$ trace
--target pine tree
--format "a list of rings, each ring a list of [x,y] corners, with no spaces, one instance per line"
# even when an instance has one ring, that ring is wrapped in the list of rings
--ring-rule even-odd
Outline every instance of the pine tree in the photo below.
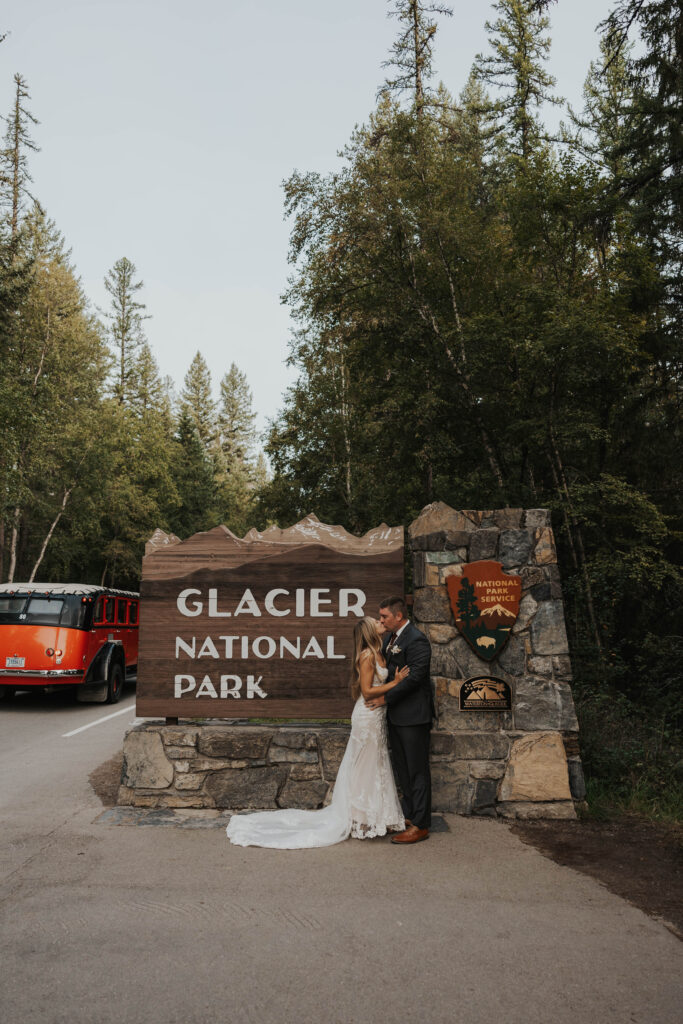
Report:
[[[642,52],[630,62],[633,101],[630,107],[628,130],[616,154],[626,157],[627,163],[620,190],[622,201],[630,202],[640,230],[647,236],[667,276],[671,299],[669,315],[676,319],[679,339],[683,330],[681,318],[683,291],[683,96],[683,7],[679,0],[619,0],[604,24],[610,44],[611,61],[616,61],[627,45],[630,30],[637,25],[642,42]]]
[[[246,376],[233,361],[229,370],[223,377],[220,384],[220,399],[218,417],[218,425],[221,449],[228,471],[237,462],[247,466],[250,461],[255,438],[255,422],[256,416],[252,408],[252,395]]]
[[[29,287],[31,270],[30,259],[27,255],[28,239],[21,237],[21,215],[25,197],[35,201],[27,188],[32,179],[28,168],[27,151],[39,151],[30,134],[31,126],[39,123],[24,103],[30,98],[25,80],[18,74],[14,76],[15,96],[12,111],[8,118],[4,146],[0,153],[0,202],[8,211],[0,237],[0,422],[10,425],[13,406],[13,390],[18,372],[16,338],[18,303]],[[16,454],[12,445],[12,431],[8,426],[4,432],[0,458],[0,580],[3,579],[5,559],[5,538],[9,515],[14,523],[15,511],[11,511],[10,481],[16,464]],[[0,36],[0,43],[7,37],[5,33]]]
[[[5,426],[3,442],[13,455],[6,479],[10,508],[7,580],[15,580],[17,572],[33,579],[65,515],[73,512],[74,497],[93,468],[98,429],[98,410],[106,366],[105,351],[96,325],[87,312],[85,301],[60,234],[39,209],[34,209],[25,226],[32,269],[31,281],[17,312],[12,355],[12,412]]]
[[[222,521],[226,522],[234,532],[240,533],[249,528],[255,502],[255,486],[252,456],[256,435],[254,426],[255,415],[252,409],[252,394],[245,375],[233,362],[221,381],[218,417],[218,451],[216,480]]]
[[[33,270],[33,261],[21,232],[13,239],[4,230],[0,229],[0,421],[3,425],[0,449],[0,583],[4,580],[6,530],[12,515],[12,489],[17,467],[18,443],[16,425],[17,385],[22,373],[22,348],[19,342],[20,313],[31,285]]]
[[[5,145],[0,155],[1,180],[6,204],[9,208],[8,220],[11,238],[15,239],[19,231],[23,200],[28,197],[34,204],[36,201],[29,191],[28,186],[32,179],[28,166],[26,151],[40,151],[30,135],[31,126],[39,123],[25,104],[30,98],[27,83],[20,74],[14,74],[15,96],[12,111],[7,120],[7,127],[5,137]]]
[[[633,92],[630,53],[632,47],[626,46],[614,49],[614,36],[607,32],[600,40],[600,58],[590,64],[583,90],[584,107],[580,115],[570,109],[571,122],[577,132],[576,137],[572,138],[565,132],[565,138],[584,156],[599,167],[611,179],[612,187],[618,187],[627,171],[628,161],[625,155],[625,146],[628,133],[628,114],[633,98]]]
[[[263,452],[259,451],[254,468],[253,475],[255,492],[259,493],[266,487],[270,479],[270,474],[265,456]]]
[[[135,297],[143,287],[143,282],[135,280],[137,270],[134,263],[125,257],[121,257],[105,277],[104,285],[111,298],[111,309],[104,314],[109,323],[109,332],[110,342],[115,361],[113,393],[120,406],[128,405],[139,351],[144,341],[143,322],[147,318],[144,313],[146,306]]]
[[[206,452],[214,454],[217,433],[216,414],[216,406],[212,396],[212,384],[210,371],[200,351],[195,354],[184,380],[184,384],[180,397],[180,406],[182,411],[188,414],[195,427],[200,440]]]
[[[436,14],[450,17],[453,10],[443,5],[434,3],[426,4],[418,0],[394,0],[389,16],[397,19],[401,24],[400,34],[393,44],[390,58],[382,65],[394,72],[393,77],[387,78],[381,91],[401,93],[405,91],[412,92],[415,110],[420,117],[429,98],[427,83],[432,73],[432,54],[437,25],[429,16]]]
[[[189,409],[185,408],[181,410],[174,440],[174,452],[172,462],[173,477],[178,492],[179,504],[177,509],[170,517],[171,527],[182,539],[215,525],[215,490],[213,468],[198,433]]]
[[[128,391],[130,407],[140,418],[153,411],[166,417],[169,423],[171,418],[171,405],[167,385],[161,378],[158,366],[147,341],[142,341],[131,372]]]
[[[459,618],[464,624],[467,630],[480,616],[480,611],[477,604],[475,591],[473,583],[465,577],[461,584],[457,603]]]
[[[542,66],[549,56],[551,41],[546,32],[549,26],[549,19],[539,11],[533,0],[499,0],[493,5],[499,16],[494,23],[485,22],[493,54],[486,56],[478,54],[475,64],[477,76],[504,94],[498,99],[494,99],[489,108],[490,115],[501,119],[516,151],[524,160],[528,159],[541,133],[538,111],[543,102],[560,103],[549,91],[555,84],[555,80]]]

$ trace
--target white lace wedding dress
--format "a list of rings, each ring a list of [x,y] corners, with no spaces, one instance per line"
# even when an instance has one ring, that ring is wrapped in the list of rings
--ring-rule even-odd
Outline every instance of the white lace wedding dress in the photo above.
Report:
[[[342,842],[350,836],[361,839],[384,835],[390,830],[403,830],[405,823],[396,789],[387,746],[386,709],[368,710],[361,694],[352,712],[350,737],[338,772],[330,805],[318,810],[288,809],[233,815],[226,829],[230,841],[235,845],[290,849],[322,847]],[[372,686],[383,685],[388,673],[386,668],[377,665]]]

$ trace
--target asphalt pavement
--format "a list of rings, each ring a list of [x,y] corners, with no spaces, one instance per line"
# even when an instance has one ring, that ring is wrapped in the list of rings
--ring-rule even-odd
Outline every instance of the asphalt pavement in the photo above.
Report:
[[[231,847],[222,830],[112,824],[87,781],[89,772],[120,750],[124,731],[136,720],[131,693],[117,706],[73,704],[65,695],[22,695],[0,710],[1,845],[0,870],[0,1001],[3,1024],[232,1024],[404,1022],[469,1024],[673,1024],[681,1019],[683,946],[667,928],[581,874],[557,865],[517,839],[503,822],[445,816],[450,828],[413,847],[393,847],[386,839],[348,842],[325,850],[277,851]]]

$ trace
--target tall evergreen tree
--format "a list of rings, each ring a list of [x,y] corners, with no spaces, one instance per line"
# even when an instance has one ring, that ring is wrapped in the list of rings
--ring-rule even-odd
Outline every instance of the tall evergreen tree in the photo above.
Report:
[[[575,137],[567,136],[567,141],[578,149],[580,153],[610,179],[612,188],[619,187],[627,171],[628,162],[624,152],[628,128],[628,114],[633,98],[633,89],[628,46],[613,50],[614,40],[612,34],[607,33],[600,39],[600,59],[591,62],[583,90],[584,108],[579,115],[570,108],[571,122],[577,133]]]
[[[425,3],[420,0],[392,0],[389,16],[397,19],[401,26],[399,35],[392,45],[391,57],[382,65],[391,72],[382,89],[400,94],[406,91],[411,92],[416,113],[421,115],[429,96],[428,81],[431,76],[434,40],[438,26],[430,15],[452,16],[452,10],[446,6],[434,3]]]
[[[26,80],[19,74],[14,74],[15,90],[13,107],[7,121],[4,147],[0,154],[0,169],[2,184],[2,191],[8,211],[7,216],[11,238],[15,239],[19,231],[22,209],[27,198],[36,203],[28,188],[32,180],[28,165],[28,151],[38,152],[39,148],[31,137],[31,128],[39,123],[26,104],[30,97]]]
[[[255,422],[256,416],[252,408],[253,397],[246,376],[233,361],[220,382],[220,396],[218,416],[218,426],[221,449],[227,468],[237,461],[247,465],[251,459],[255,436]]]
[[[61,236],[40,211],[33,212],[26,225],[33,276],[20,308],[14,333],[12,414],[5,428],[5,442],[14,455],[7,479],[10,514],[7,577],[10,582],[19,573],[33,579],[64,515],[70,513],[77,490],[87,478],[86,467],[93,467],[97,433],[97,413],[106,366],[106,353],[76,278]]]
[[[513,142],[515,150],[526,161],[541,133],[538,110],[544,102],[561,103],[549,91],[556,83],[544,66],[550,51],[551,41],[547,33],[550,19],[538,11],[532,0],[499,0],[493,5],[499,16],[494,22],[486,22],[492,54],[486,55],[478,54],[475,65],[478,76],[503,95],[494,98],[489,110],[492,115],[501,119],[501,127],[505,129]]]
[[[212,384],[210,371],[203,356],[197,351],[185,376],[183,388],[180,395],[180,406],[182,411],[188,414],[195,427],[200,440],[206,452],[215,454],[215,448],[217,431],[215,402],[212,395]]]
[[[166,383],[161,379],[158,366],[147,340],[143,340],[138,351],[130,377],[129,388],[129,407],[141,417],[151,412],[155,411],[166,418],[170,426],[172,416],[171,411],[171,403]]]
[[[6,557],[6,530],[13,512],[12,499],[13,480],[16,471],[17,445],[18,441],[13,418],[15,414],[17,382],[20,376],[21,350],[18,340],[20,312],[30,286],[33,272],[32,259],[21,233],[12,240],[8,230],[0,229],[0,421],[3,425],[2,440],[0,447],[0,582],[4,580]]]
[[[180,414],[174,440],[175,444],[172,464],[173,476],[178,493],[179,502],[169,521],[174,532],[183,538],[216,525],[216,498],[213,468],[189,410],[185,407]]]
[[[252,525],[251,519],[254,510],[255,492],[254,467],[252,459],[255,436],[255,415],[252,409],[252,394],[245,375],[233,362],[221,380],[218,416],[218,434],[217,483],[221,518],[237,533],[243,532]]]
[[[140,348],[144,341],[143,325],[146,306],[136,297],[144,286],[141,280],[135,280],[137,271],[135,264],[126,257],[121,257],[114,265],[104,279],[105,288],[111,297],[111,305],[105,316],[109,323],[109,331],[110,343],[115,361],[113,384],[113,395],[121,406],[127,405],[130,399],[130,390],[135,373],[136,362]]]

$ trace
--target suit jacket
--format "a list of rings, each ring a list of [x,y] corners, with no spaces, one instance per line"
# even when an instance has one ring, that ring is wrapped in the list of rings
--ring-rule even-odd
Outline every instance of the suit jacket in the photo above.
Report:
[[[434,716],[434,704],[430,674],[431,648],[427,637],[409,621],[392,646],[400,648],[398,653],[389,652],[389,637],[384,638],[382,650],[389,672],[387,677],[389,681],[394,677],[396,670],[406,665],[411,669],[409,675],[384,695],[387,708],[387,718],[392,724],[401,726],[431,723]]]

